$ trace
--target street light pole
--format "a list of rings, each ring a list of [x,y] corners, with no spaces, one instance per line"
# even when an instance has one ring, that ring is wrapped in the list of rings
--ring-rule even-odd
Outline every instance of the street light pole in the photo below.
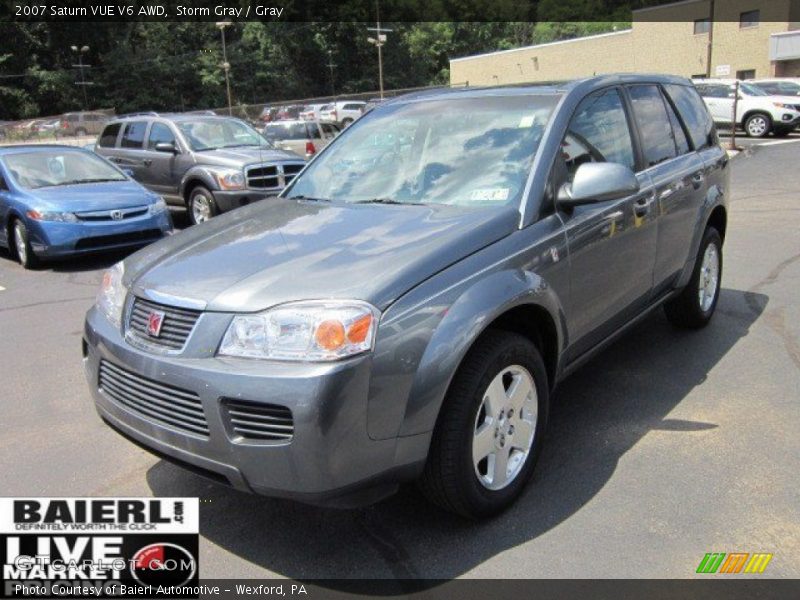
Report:
[[[89,67],[89,65],[84,65],[82,59],[83,54],[89,51],[89,47],[85,45],[79,48],[77,45],[73,45],[70,49],[78,55],[78,64],[73,66],[79,69],[81,81],[76,83],[76,85],[80,85],[82,89],[84,101],[83,105],[83,109],[86,110],[88,106],[88,98],[86,90],[86,86],[92,82],[85,82],[85,76],[84,69]]]
[[[384,96],[383,71],[382,60],[382,47],[386,41],[387,37],[384,33],[392,32],[393,30],[380,27],[379,5],[378,0],[376,0],[376,28],[367,28],[368,31],[375,31],[375,38],[369,37],[368,41],[377,47],[378,56],[379,78],[380,99],[383,100]]]
[[[222,67],[224,71],[226,84],[227,96],[229,115],[232,115],[232,105],[230,81],[229,75],[230,65],[227,59],[226,46],[225,29],[232,24],[230,21],[221,21],[216,23],[216,26],[220,29],[221,33],[223,56],[223,60]]]
[[[332,63],[332,50],[328,50],[328,54],[329,58],[328,65],[330,72],[331,83],[331,87],[332,95],[334,103],[336,102],[336,95],[334,77],[334,69],[336,65]]]

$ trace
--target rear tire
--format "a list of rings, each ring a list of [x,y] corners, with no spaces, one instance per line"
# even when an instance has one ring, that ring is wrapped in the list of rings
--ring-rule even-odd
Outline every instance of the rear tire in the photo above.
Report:
[[[33,251],[31,246],[27,229],[23,221],[18,219],[13,223],[11,231],[12,233],[12,251],[23,268],[28,269],[34,269],[39,265],[39,261]]]
[[[81,127],[76,129],[75,134],[76,137],[86,136],[87,134],[87,130]]]
[[[548,416],[549,394],[546,370],[538,349],[526,338],[518,334],[498,330],[486,332],[469,352],[459,368],[444,401],[432,440],[428,460],[418,486],[428,499],[446,510],[474,519],[486,517],[500,512],[510,506],[523,490],[533,471],[540,451]]]
[[[212,193],[205,186],[197,186],[191,191],[188,203],[188,210],[190,222],[194,225],[207,221],[218,214],[219,212]]]
[[[342,120],[342,125],[343,127],[347,127],[354,122],[352,118],[346,118]]]
[[[678,296],[666,303],[664,307],[667,318],[675,326],[680,328],[695,329],[702,328],[708,324],[715,310],[719,297],[722,273],[722,240],[716,229],[709,226],[704,233],[690,281]]]
[[[761,113],[756,113],[751,115],[745,120],[743,128],[749,137],[760,138],[767,136],[772,128],[771,120],[768,115]]]

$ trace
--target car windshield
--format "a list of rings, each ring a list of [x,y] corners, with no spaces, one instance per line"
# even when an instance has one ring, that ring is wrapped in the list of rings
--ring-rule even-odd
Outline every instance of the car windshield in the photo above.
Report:
[[[22,152],[6,155],[3,159],[10,175],[20,186],[30,189],[88,183],[115,181],[125,181],[126,179],[119,171],[97,155],[75,150],[55,150],[47,151]]]
[[[269,142],[254,129],[243,122],[235,119],[199,119],[188,121],[181,121],[177,123],[178,127],[183,134],[193,151],[200,151],[247,146],[269,146]]]
[[[354,124],[308,167],[287,193],[288,197],[314,198],[346,202],[363,202],[445,204],[462,206],[505,205],[518,202],[524,188],[531,163],[538,149],[544,129],[560,96],[540,95],[471,98],[452,98],[385,105],[375,109]]]
[[[270,124],[265,127],[264,134],[267,140],[271,141],[282,140],[302,140],[310,137],[307,130],[305,123],[279,123]]]
[[[766,96],[771,95],[765,91],[754,85],[744,82],[740,82],[739,87],[742,92],[747,95],[754,96]]]

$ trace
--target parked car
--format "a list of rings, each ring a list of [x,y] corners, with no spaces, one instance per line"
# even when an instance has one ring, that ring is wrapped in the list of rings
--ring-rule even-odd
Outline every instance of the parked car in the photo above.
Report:
[[[279,149],[288,151],[308,159],[328,144],[339,132],[339,128],[335,124],[313,120],[296,120],[294,121],[280,121],[267,124],[264,128],[264,137]]]
[[[739,82],[739,96],[737,104],[736,127],[741,127],[749,137],[764,137],[771,132],[778,137],[786,136],[800,124],[800,99],[793,97],[772,95],[747,82]],[[735,80],[709,79],[696,80],[693,83],[704,100],[714,120],[718,125],[730,127],[732,122],[734,99]]]
[[[763,79],[747,80],[747,83],[751,84],[771,95],[794,96],[800,96],[800,78],[775,78],[773,79]]]
[[[289,105],[285,106],[279,107],[274,120],[294,120],[299,118],[300,112],[304,109],[304,105]]]
[[[304,161],[293,154],[276,149],[254,129],[238,118],[175,114],[169,115],[136,117],[115,120],[108,124],[98,139],[96,152],[122,167],[131,170],[135,179],[162,196],[171,204],[186,206],[193,225],[205,221],[217,214],[279,193],[304,166]]]
[[[0,148],[0,245],[7,247],[25,268],[35,267],[40,261],[112,249],[141,246],[161,238],[172,232],[172,224],[165,202],[155,194],[146,190],[120,170],[92,153],[78,148],[56,145],[17,145]]]
[[[303,107],[298,116],[298,118],[305,120],[319,120],[320,116],[321,110],[325,105],[324,103],[310,104]]]
[[[397,489],[397,483],[416,479],[431,500],[467,517],[485,517],[509,506],[531,476],[544,439],[550,399],[556,385],[603,347],[662,305],[674,325],[696,329],[710,322],[719,297],[727,212],[729,161],[702,100],[687,79],[664,76],[617,75],[549,86],[449,90],[395,99],[373,109],[307,166],[277,201],[250,206],[135,254],[107,271],[97,305],[89,311],[84,330],[84,365],[98,412],[106,423],[133,441],[192,470],[245,491],[342,506],[374,502]],[[404,145],[369,144],[369,140],[400,130]]]
[[[366,102],[358,101],[341,101],[334,103],[325,105],[320,111],[320,120],[330,122],[339,123],[344,127],[346,127],[361,116],[364,111],[366,106]]]
[[[109,119],[109,115],[101,112],[83,111],[79,112],[65,113],[61,118],[61,124],[57,134],[60,136],[77,136],[98,135],[102,130],[105,124]]]
[[[270,122],[276,120],[279,109],[279,107],[265,106],[262,110],[259,116],[259,120],[265,123]]]

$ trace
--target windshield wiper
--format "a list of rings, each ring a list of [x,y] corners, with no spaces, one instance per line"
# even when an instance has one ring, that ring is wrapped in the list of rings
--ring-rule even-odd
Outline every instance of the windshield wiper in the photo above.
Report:
[[[242,144],[235,144],[223,146],[220,148],[224,149],[242,147],[258,147],[262,146],[262,144],[254,143],[246,143]]]
[[[356,201],[355,204],[380,204],[403,205],[424,205],[424,203],[416,202],[408,202],[400,201],[389,198],[384,198],[381,197],[369,199]]]
[[[109,182],[126,181],[122,178],[86,178],[84,179],[75,179],[40,187],[52,187],[72,185],[90,183]]]
[[[326,198],[311,197],[303,195],[296,195],[288,197],[288,199],[300,200],[314,202],[331,202],[331,200]]]

